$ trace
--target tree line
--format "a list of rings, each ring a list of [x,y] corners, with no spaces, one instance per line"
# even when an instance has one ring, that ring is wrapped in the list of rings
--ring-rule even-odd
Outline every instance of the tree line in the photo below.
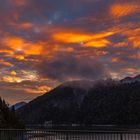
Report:
[[[20,121],[16,114],[14,107],[12,107],[10,108],[8,104],[7,104],[5,100],[0,97],[0,128],[3,128],[8,129],[6,128],[15,129],[19,129],[24,128],[24,124]]]

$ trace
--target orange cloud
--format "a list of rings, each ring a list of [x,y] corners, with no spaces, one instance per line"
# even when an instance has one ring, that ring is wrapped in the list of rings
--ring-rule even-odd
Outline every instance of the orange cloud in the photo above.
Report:
[[[41,53],[43,49],[43,45],[40,43],[35,43],[22,39],[24,38],[16,37],[8,37],[6,38],[5,38],[2,40],[3,44],[7,46],[15,51],[19,51],[23,52],[27,55],[37,55],[41,54]]]
[[[11,2],[12,3],[16,5],[17,6],[24,6],[26,4],[27,0],[10,0]]]
[[[128,3],[116,3],[112,5],[111,4],[110,10],[110,14],[111,16],[119,18],[122,17],[132,14],[138,12],[140,12],[140,7],[139,3],[134,2],[130,2]]]
[[[44,85],[38,87],[38,91],[41,93],[45,93],[50,91],[52,88],[52,87]]]
[[[137,70],[135,68],[129,67],[124,69],[127,71],[130,72],[135,72]]]
[[[16,58],[17,60],[21,60],[21,61],[25,60],[25,56],[21,55],[17,55]]]
[[[11,50],[1,49],[0,48],[0,53],[6,53],[12,55],[15,53]]]
[[[133,37],[129,37],[128,39],[131,43],[132,41],[133,46],[139,48],[140,48],[140,40],[139,36],[131,36]]]
[[[74,52],[74,49],[70,47],[69,46],[66,50],[66,52],[70,53]]]
[[[52,88],[52,87],[45,85],[41,85],[43,86],[37,86],[33,88],[31,87],[18,87],[17,89],[19,90],[20,89],[28,93],[37,94],[43,94],[50,91]]]
[[[12,76],[3,76],[1,79],[2,81],[12,83],[18,83],[22,82],[22,79],[20,77]]]
[[[23,29],[21,30],[27,29],[31,29],[33,26],[33,24],[28,22],[24,22],[26,23],[21,23],[16,25],[18,29]]]
[[[17,72],[16,71],[12,71],[11,74],[11,75],[16,76],[17,74]]]
[[[104,47],[112,43],[106,39],[101,39],[99,40],[95,40],[85,43],[84,46],[91,47],[99,48]]]
[[[114,32],[103,32],[94,34],[86,33],[69,32],[59,32],[55,34],[51,37],[56,41],[58,42],[69,43],[83,43],[84,46],[93,47],[98,48],[107,46],[107,45],[111,43],[106,39],[105,38],[110,36],[114,34]]]
[[[24,81],[37,81],[38,79],[38,74],[34,71],[28,71],[22,70],[18,70],[14,69],[16,70],[10,71],[6,74],[1,77],[0,80],[1,81],[3,81],[9,83],[20,83]]]
[[[118,63],[116,62],[120,62],[120,59],[116,57],[115,57],[111,59],[111,62]]]
[[[121,70],[122,71],[122,75],[125,74],[127,75],[125,76],[131,76],[132,77],[138,75],[140,73],[139,69],[138,69],[135,67],[127,67]]]
[[[105,55],[109,53],[106,51],[96,51],[96,55],[98,56],[99,55]]]
[[[13,65],[12,63],[4,61],[5,60],[0,60],[0,64],[10,67],[14,66]]]
[[[139,52],[136,54],[134,54],[130,56],[129,57],[133,59],[138,59],[139,61],[140,57],[140,53]]]
[[[140,28],[138,27],[139,28],[135,27],[135,29],[132,25],[133,28],[132,29],[130,28],[129,30],[129,28],[122,32],[122,34],[127,36],[128,37],[126,41],[128,41],[125,43],[131,43],[133,47],[140,48],[140,38],[139,40],[140,32]]]
[[[140,27],[139,23],[137,24],[133,24],[129,23],[127,24],[122,25],[120,24],[121,25],[116,25],[116,26],[110,29],[110,31],[114,32],[119,35],[120,35],[120,39],[122,35],[123,36],[125,37],[125,38],[119,42],[115,42],[113,43],[112,41],[113,46],[116,47],[127,47],[125,46],[129,47],[127,46],[134,48],[140,48],[140,40],[139,38],[140,34],[140,30],[139,25]]]
[[[126,41],[127,42],[123,41],[125,42],[119,42],[114,44],[114,47],[121,47],[128,46],[128,42]]]

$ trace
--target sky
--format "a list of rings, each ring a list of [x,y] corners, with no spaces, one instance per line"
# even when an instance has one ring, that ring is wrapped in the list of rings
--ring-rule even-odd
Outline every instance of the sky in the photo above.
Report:
[[[0,0],[0,96],[11,104],[22,101],[28,101],[49,91],[63,82],[75,80],[94,80],[106,78],[120,79],[127,76],[134,76],[140,73],[140,0]]]

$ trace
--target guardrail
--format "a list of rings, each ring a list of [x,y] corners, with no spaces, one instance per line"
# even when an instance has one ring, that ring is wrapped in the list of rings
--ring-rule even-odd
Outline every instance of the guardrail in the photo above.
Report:
[[[138,130],[117,130],[113,131],[107,130],[70,130],[55,130],[37,129],[20,130],[10,129],[0,129],[0,140],[140,140],[140,131]]]

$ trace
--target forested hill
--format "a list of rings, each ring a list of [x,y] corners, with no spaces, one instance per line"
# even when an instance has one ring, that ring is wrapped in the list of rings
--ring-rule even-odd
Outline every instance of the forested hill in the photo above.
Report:
[[[86,96],[81,107],[82,122],[86,123],[105,124],[127,124],[136,125],[140,124],[140,82],[133,82],[135,83],[115,84],[114,84],[110,86],[100,86],[94,89],[91,89],[88,94],[88,96]]]
[[[116,82],[107,82],[105,81],[100,83],[95,86],[90,86],[88,90],[81,87],[73,87],[68,85],[66,86],[60,86],[48,93],[44,95],[39,97],[23,107],[18,111],[20,117],[28,124],[36,124],[40,123],[44,124],[47,121],[51,121],[56,124],[59,123],[65,123],[69,124],[73,123],[84,124],[127,124],[136,125],[140,124],[140,82],[137,81],[128,83]]]

